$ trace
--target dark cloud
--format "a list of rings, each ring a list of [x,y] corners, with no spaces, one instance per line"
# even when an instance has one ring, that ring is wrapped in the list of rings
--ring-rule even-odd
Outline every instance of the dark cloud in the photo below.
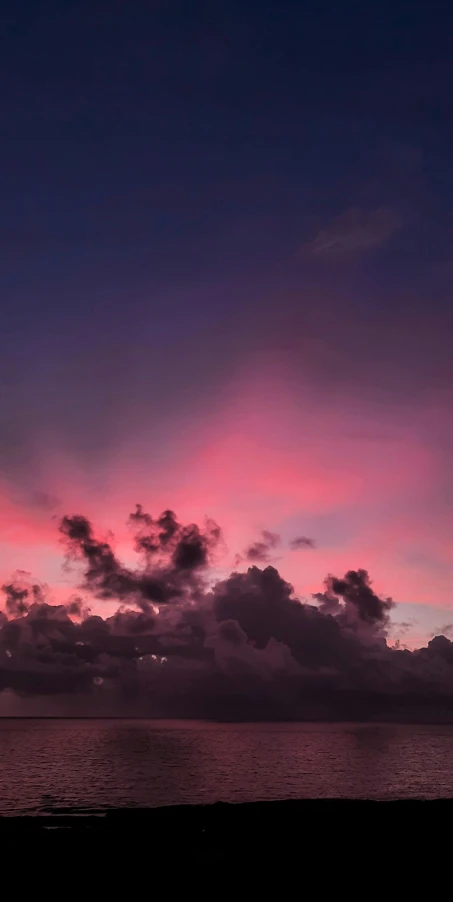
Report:
[[[305,536],[299,536],[290,541],[290,550],[314,549],[316,546],[315,540]]]
[[[72,596],[65,605],[66,610],[68,614],[72,617],[84,618],[88,617],[91,612],[90,608],[85,601],[81,597],[77,596]]]
[[[243,555],[238,555],[236,559],[237,564],[244,560],[251,562],[256,561],[264,563],[269,561],[273,552],[278,546],[281,540],[278,534],[263,529],[260,534],[260,539],[256,541],[247,547]]]
[[[227,580],[216,585],[213,600],[213,610],[217,621],[236,621],[251,644],[258,649],[264,650],[272,639],[282,643],[301,666],[310,667],[337,666],[345,651],[340,625],[333,617],[327,617],[314,606],[303,604],[294,596],[292,586],[283,579],[275,568],[269,566],[262,570],[255,566],[243,574],[234,573]],[[351,649],[350,637],[346,635],[347,652]]]
[[[209,556],[221,539],[221,530],[213,520],[207,520],[203,531],[195,523],[184,527],[179,523],[174,512],[170,510],[166,510],[155,520],[137,503],[135,512],[130,515],[129,522],[136,530],[135,539],[135,549],[149,557],[159,554],[171,555],[171,560],[175,569],[181,571],[193,571],[205,567],[209,561]]]
[[[115,598],[135,603],[146,612],[152,604],[164,604],[181,597],[195,595],[201,588],[201,572],[208,564],[210,554],[220,539],[221,533],[219,527],[213,521],[208,521],[203,531],[195,524],[181,526],[172,511],[166,511],[154,521],[152,517],[144,512],[140,504],[128,521],[136,529],[135,542],[136,550],[144,554],[145,567],[137,571],[124,567],[117,558],[110,544],[95,537],[90,522],[83,516],[64,516],[59,528],[66,542],[69,556],[84,563],[84,586],[99,598],[108,599]]]
[[[48,604],[45,590],[21,571],[3,587],[4,611],[0,617],[0,690],[10,690],[18,696],[37,696],[72,699],[92,710],[135,711],[151,715],[251,719],[423,717],[453,708],[453,643],[444,635],[434,637],[425,648],[414,651],[387,644],[388,623],[393,601],[376,595],[366,570],[349,570],[342,578],[331,575],[325,579],[324,591],[313,596],[313,604],[303,603],[275,568],[252,566],[244,573],[235,572],[209,589],[202,576],[221,535],[216,524],[182,526],[170,510],[155,519],[138,507],[129,520],[142,565],[135,570],[122,566],[110,543],[97,538],[90,523],[83,516],[64,517],[60,527],[69,554],[83,563],[83,585],[89,596],[71,596],[65,604]],[[117,599],[117,613],[106,618],[90,613],[90,600],[90,596]],[[267,532],[262,537],[273,548],[279,537]]]
[[[325,592],[315,594],[313,598],[319,602],[320,610],[324,613],[338,615],[346,625],[361,624],[366,624],[370,627],[378,626],[381,630],[388,623],[389,613],[394,604],[392,598],[381,598],[373,591],[367,570],[360,569],[356,571],[349,570],[342,580],[332,576],[328,576],[325,581]]]
[[[31,603],[44,601],[44,587],[37,583],[30,582],[29,574],[24,571],[16,571],[11,582],[2,586],[1,589],[5,597],[5,606],[7,614],[15,616],[24,614],[29,610]]]

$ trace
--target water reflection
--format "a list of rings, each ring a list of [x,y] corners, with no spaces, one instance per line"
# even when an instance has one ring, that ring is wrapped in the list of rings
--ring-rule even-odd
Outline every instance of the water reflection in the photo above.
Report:
[[[15,813],[66,806],[98,809],[113,806],[140,806],[288,798],[364,798],[453,797],[453,726],[427,726],[308,724],[216,724],[133,721],[68,721],[0,720],[0,813]]]

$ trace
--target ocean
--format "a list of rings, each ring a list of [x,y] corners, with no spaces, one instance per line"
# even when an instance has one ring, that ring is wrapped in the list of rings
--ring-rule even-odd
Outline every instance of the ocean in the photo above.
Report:
[[[179,804],[310,798],[425,799],[453,797],[453,726],[374,724],[223,724],[177,721],[67,719],[1,719],[0,724],[0,815],[45,814],[64,808],[105,810],[121,807],[153,807]]]

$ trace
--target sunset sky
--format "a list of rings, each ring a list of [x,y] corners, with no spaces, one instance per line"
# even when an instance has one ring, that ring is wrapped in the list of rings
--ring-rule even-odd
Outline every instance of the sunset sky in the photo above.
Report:
[[[114,531],[117,554],[127,562],[133,553],[126,519],[138,501],[154,514],[171,507],[185,521],[212,516],[225,531],[216,574],[230,573],[237,557],[267,529],[282,536],[269,558],[303,598],[320,590],[326,573],[366,567],[377,591],[396,599],[392,635],[413,648],[453,624],[453,442],[452,393],[453,192],[451,103],[453,15],[447,4],[407,2],[368,4],[350,14],[339,3],[248,0],[188,4],[174,0],[7,3],[0,66],[3,87],[0,163],[3,179],[0,236],[0,578],[22,569],[52,587],[55,599],[67,597],[78,580],[64,568],[57,519],[65,514],[85,514],[101,534]],[[316,546],[289,551],[290,541],[303,534]]]

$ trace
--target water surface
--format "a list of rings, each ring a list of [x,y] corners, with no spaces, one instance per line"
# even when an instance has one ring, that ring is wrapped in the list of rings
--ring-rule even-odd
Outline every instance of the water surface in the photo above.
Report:
[[[79,808],[139,807],[189,803],[235,802],[287,798],[360,798],[377,799],[453,797],[453,726],[336,724],[217,724],[181,721],[0,719],[0,814],[38,813],[68,806]]]

